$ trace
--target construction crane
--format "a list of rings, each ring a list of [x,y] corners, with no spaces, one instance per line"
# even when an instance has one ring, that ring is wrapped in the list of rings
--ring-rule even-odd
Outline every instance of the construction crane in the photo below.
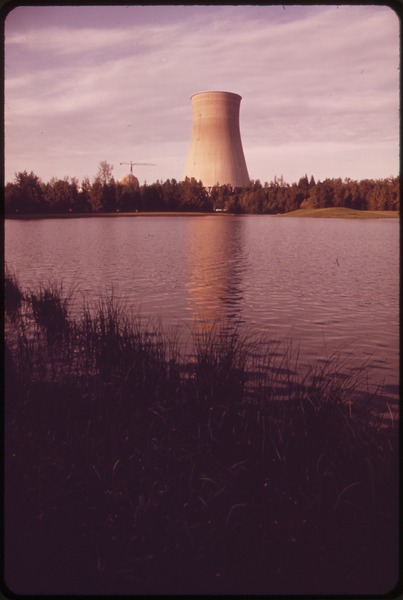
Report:
[[[140,163],[131,161],[129,162],[121,162],[120,165],[130,165],[130,174],[133,175],[133,165],[152,166],[157,166],[153,163]]]

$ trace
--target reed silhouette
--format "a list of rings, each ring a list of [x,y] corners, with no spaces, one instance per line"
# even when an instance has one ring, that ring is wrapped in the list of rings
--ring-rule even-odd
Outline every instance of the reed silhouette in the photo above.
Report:
[[[41,285],[38,292],[21,292],[16,276],[6,271],[5,383],[5,584],[18,594],[362,594],[384,594],[396,586],[398,576],[398,426],[392,420],[386,428],[377,394],[358,394],[361,371],[350,369],[336,356],[299,377],[297,355],[291,352],[276,360],[270,341],[250,339],[235,325],[220,321],[193,335],[193,352],[185,357],[175,336],[166,334],[158,323],[144,322],[111,298],[104,298],[95,306],[87,305],[78,319],[69,317],[69,298],[62,296],[62,286]]]

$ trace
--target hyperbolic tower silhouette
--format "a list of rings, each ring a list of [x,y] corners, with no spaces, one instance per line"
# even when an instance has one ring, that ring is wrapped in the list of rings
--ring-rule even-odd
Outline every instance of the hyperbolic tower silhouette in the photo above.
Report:
[[[217,185],[229,184],[234,187],[245,187],[250,183],[240,135],[239,119],[241,96],[236,93],[217,91],[195,93],[191,98],[193,117],[192,135],[190,147],[185,169],[184,177],[194,178],[202,181],[204,187],[211,187]]]

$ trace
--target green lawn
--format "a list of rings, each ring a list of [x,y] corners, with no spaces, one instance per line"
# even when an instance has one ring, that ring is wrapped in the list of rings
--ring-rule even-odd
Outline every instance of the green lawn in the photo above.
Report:
[[[373,218],[377,219],[382,218],[399,218],[399,211],[373,211],[365,210],[361,211],[343,207],[329,207],[331,208],[309,209],[301,209],[277,216],[296,217],[304,217],[337,218],[353,218],[364,219]]]

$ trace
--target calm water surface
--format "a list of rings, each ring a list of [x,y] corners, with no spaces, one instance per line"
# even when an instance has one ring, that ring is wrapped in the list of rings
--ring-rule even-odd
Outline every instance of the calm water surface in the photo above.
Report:
[[[65,290],[76,289],[76,312],[81,308],[82,295],[91,300],[112,292],[145,317],[160,317],[164,327],[177,326],[197,328],[198,323],[224,317],[240,321],[247,331],[282,340],[289,340],[300,349],[299,365],[303,368],[313,361],[340,351],[342,357],[350,363],[368,364],[371,383],[382,383],[384,391],[396,401],[399,381],[399,224],[397,219],[372,220],[316,219],[283,218],[272,216],[245,216],[209,215],[205,216],[174,216],[55,219],[18,221],[7,220],[5,224],[5,256],[7,264],[16,272],[23,288],[37,289],[39,281],[61,281]]]

